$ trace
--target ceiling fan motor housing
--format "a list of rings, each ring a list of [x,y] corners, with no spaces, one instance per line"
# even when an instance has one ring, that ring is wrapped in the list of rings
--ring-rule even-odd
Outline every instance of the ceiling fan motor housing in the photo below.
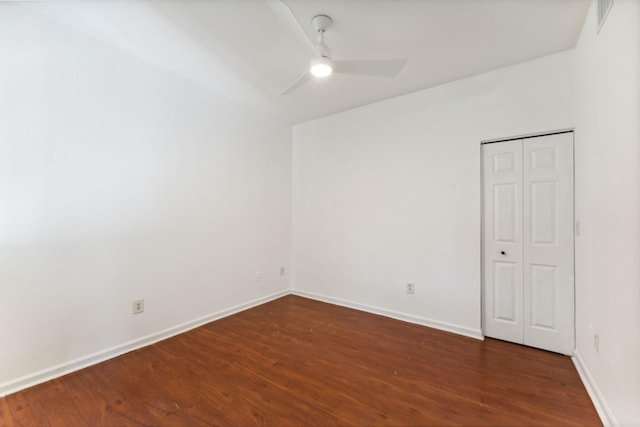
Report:
[[[331,52],[329,48],[324,41],[324,32],[331,26],[332,22],[331,18],[326,15],[316,15],[312,20],[312,25],[315,30],[318,34],[318,41],[316,45],[316,48],[320,57],[330,59],[331,57]]]

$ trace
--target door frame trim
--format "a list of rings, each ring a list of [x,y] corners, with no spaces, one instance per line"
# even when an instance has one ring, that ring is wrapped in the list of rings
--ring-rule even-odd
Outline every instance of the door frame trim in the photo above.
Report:
[[[480,270],[481,274],[480,289],[480,314],[481,318],[480,327],[482,338],[486,338],[485,333],[485,262],[484,244],[485,240],[484,221],[485,223],[484,212],[485,195],[484,188],[484,154],[483,145],[488,144],[505,142],[567,133],[573,133],[573,145],[572,149],[573,155],[573,225],[574,241],[573,248],[573,272],[574,306],[573,317],[574,352],[575,354],[576,332],[576,280],[575,267],[576,263],[575,254],[575,225],[576,221],[575,208],[575,189],[576,185],[575,176],[576,165],[575,158],[575,128],[565,128],[552,131],[547,131],[508,137],[496,138],[481,140],[479,145],[480,151],[480,221]]]

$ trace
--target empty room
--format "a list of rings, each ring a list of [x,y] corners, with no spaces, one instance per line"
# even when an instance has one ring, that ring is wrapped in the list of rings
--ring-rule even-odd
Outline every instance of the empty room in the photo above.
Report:
[[[52,0],[0,2],[0,426],[413,425],[579,425],[640,426],[640,0]]]

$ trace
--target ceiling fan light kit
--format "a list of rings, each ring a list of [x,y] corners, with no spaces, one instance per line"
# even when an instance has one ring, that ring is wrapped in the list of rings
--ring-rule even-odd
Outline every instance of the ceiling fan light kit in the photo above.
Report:
[[[333,70],[333,63],[330,58],[325,57],[322,57],[311,60],[310,67],[310,73],[314,76],[320,78],[327,77],[332,74]]]

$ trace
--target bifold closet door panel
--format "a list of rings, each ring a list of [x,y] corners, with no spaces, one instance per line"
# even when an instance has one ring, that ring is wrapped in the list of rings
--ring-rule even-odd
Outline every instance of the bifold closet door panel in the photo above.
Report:
[[[484,237],[483,257],[484,277],[484,327],[485,335],[523,344],[523,211],[522,186],[523,182],[522,165],[522,140],[483,145]]]
[[[524,284],[524,344],[566,354],[573,354],[574,342],[574,261],[573,208],[573,133],[564,133],[527,139],[523,141],[524,254],[523,260]]]

